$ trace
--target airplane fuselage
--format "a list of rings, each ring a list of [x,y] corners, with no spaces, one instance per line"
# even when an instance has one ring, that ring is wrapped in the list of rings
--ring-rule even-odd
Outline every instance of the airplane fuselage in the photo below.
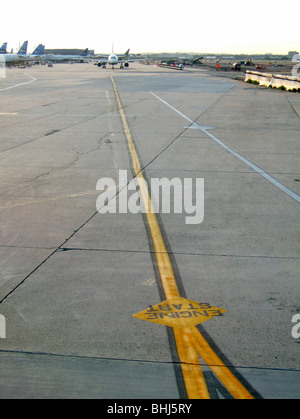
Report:
[[[39,60],[41,57],[38,55],[33,55],[11,54],[1,54],[2,59],[6,62],[4,63],[18,63],[36,60]]]
[[[44,45],[40,44],[38,46],[33,52],[32,54],[27,54],[27,47],[28,41],[25,41],[20,49],[17,53],[10,53],[12,54],[2,53],[0,55],[0,60],[2,63],[15,65],[13,64],[17,64],[24,63],[31,61],[35,61],[39,60],[43,56],[44,50]],[[3,50],[3,45],[2,48]]]
[[[129,53],[129,49],[128,49],[125,54],[119,57],[119,56],[114,53],[111,54],[105,59],[101,57],[100,56],[100,60],[95,64],[99,67],[106,68],[106,66],[107,64],[112,66],[113,69],[114,67],[114,66],[119,64],[120,66],[120,68],[129,67],[129,59],[128,61]]]
[[[88,59],[92,57],[90,54],[84,55],[67,55],[51,54],[48,54],[44,55],[43,59],[49,61],[66,61],[83,60]]]
[[[4,54],[0,56],[4,59],[4,60],[6,63],[15,62],[20,62],[25,60],[26,58],[26,56],[18,54]]]
[[[114,65],[118,64],[118,56],[116,54],[112,54],[110,55],[109,55],[108,59],[108,63],[112,65]]]

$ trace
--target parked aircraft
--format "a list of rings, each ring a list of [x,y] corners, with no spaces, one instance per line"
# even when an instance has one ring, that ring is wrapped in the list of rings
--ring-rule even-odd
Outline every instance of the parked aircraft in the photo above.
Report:
[[[58,62],[67,61],[78,61],[90,58],[95,56],[91,55],[88,48],[86,48],[81,55],[68,55],[52,54],[48,54],[44,55],[43,60],[46,61]]]
[[[27,49],[28,41],[25,41],[22,46],[17,53],[13,54],[3,54],[3,57],[5,61],[5,63],[11,65],[23,63],[23,64],[30,61],[37,60],[41,57],[43,56],[44,50],[44,45],[40,44],[39,45],[33,52],[32,54],[27,54]]]
[[[97,64],[99,67],[106,68],[107,64],[111,65],[114,70],[114,66],[120,64],[120,68],[129,67],[129,62],[133,62],[133,60],[129,60],[129,53],[130,49],[128,49],[125,53],[124,55],[120,56],[117,55],[112,52],[107,58],[101,57]]]

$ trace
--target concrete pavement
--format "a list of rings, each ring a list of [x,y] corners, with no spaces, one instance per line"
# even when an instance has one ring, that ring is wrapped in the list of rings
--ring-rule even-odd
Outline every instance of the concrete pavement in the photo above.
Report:
[[[7,71],[7,78],[1,80],[0,91],[0,186],[1,242],[0,313],[6,318],[6,337],[0,339],[0,396],[8,397],[187,398],[187,393],[178,348],[171,328],[137,319],[132,315],[163,301],[165,294],[145,214],[98,214],[95,203],[101,193],[95,189],[98,179],[110,178],[119,183],[119,170],[125,170],[132,179],[132,162],[111,77],[114,81],[145,178],[149,181],[153,178],[205,178],[205,215],[202,224],[186,225],[185,214],[157,214],[159,225],[182,297],[226,309],[224,316],[210,319],[197,328],[223,363],[234,370],[239,380],[254,397],[279,398],[299,398],[299,339],[292,336],[292,317],[300,312],[299,287],[299,203],[284,190],[291,191],[299,197],[299,94],[258,88],[202,70],[185,70],[181,72],[135,64],[127,70],[102,70],[88,64],[75,64]],[[230,397],[231,393],[206,363],[202,361],[205,378],[211,397]],[[246,163],[251,162],[277,181],[280,189]],[[244,157],[244,162],[228,150]],[[205,131],[196,126],[214,128]]]

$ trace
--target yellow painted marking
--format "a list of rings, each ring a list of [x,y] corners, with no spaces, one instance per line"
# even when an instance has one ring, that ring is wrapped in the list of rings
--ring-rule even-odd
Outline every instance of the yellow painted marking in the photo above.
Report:
[[[226,366],[222,361],[211,348],[198,330],[199,329],[195,328],[190,329],[190,342],[204,362],[205,362],[219,379],[235,399],[252,399],[254,398],[235,376]]]
[[[134,317],[144,320],[173,327],[177,327],[182,329],[189,328],[217,316],[222,315],[226,310],[211,306],[207,303],[200,303],[180,297],[171,298],[154,306],[150,306],[149,308],[134,315]]]
[[[181,364],[181,368],[184,379],[187,395],[189,399],[210,399],[210,397],[205,378],[203,374],[202,368],[199,362],[199,358],[198,354],[193,345],[191,345],[189,329],[182,329],[174,328],[173,330],[176,343],[177,347],[178,354]]]
[[[0,113],[0,115],[17,115],[18,113],[17,112],[13,113],[5,112],[7,113]]]
[[[199,358],[200,356],[222,382],[227,389],[235,398],[246,399],[253,399],[253,397],[222,362],[200,333],[195,327],[185,328],[173,327],[174,335],[187,393],[190,399],[210,399],[209,393],[203,373]],[[134,173],[140,188],[140,191],[146,212],[147,221],[152,239],[157,263],[162,283],[167,300],[181,299],[172,266],[162,235],[146,184],[132,137],[127,122],[120,99],[116,85],[112,76],[110,76],[128,144],[131,156]]]
[[[155,253],[163,287],[167,298],[180,297],[175,278],[171,262],[166,248],[152,203],[141,168],[139,160],[131,135],[123,109],[113,77],[110,76],[114,88],[115,94],[123,124],[131,156],[135,176],[136,176],[142,198],[146,211],[147,220],[152,238]]]

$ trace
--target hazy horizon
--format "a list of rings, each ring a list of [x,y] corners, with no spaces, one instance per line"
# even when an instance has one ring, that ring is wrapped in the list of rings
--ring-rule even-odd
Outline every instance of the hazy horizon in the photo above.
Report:
[[[290,0],[286,6],[279,9],[277,5],[255,0],[245,6],[238,0],[207,2],[199,2],[199,0],[187,0],[183,3],[169,0],[154,0],[141,2],[137,0],[116,0],[102,4],[94,0],[86,0],[83,5],[69,0],[45,2],[41,3],[37,0],[13,0],[5,5],[5,17],[1,22],[1,36],[0,43],[8,42],[7,51],[15,50],[27,39],[29,43],[27,52],[32,52],[40,42],[48,49],[74,48],[81,49],[88,48],[98,53],[111,53],[114,42],[114,52],[123,53],[130,47],[132,53],[192,52],[206,54],[261,54],[286,55],[290,51],[300,51],[300,33],[297,24],[293,22],[293,16],[299,16],[300,4],[298,0]]]

